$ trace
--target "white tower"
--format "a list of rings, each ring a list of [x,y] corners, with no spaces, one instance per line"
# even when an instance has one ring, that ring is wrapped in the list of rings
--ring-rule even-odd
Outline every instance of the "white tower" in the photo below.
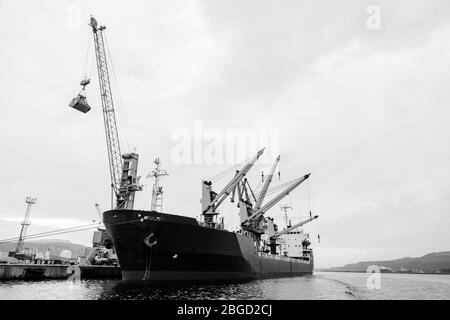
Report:
[[[27,203],[27,207],[25,217],[21,224],[22,226],[18,242],[16,249],[17,254],[18,253],[23,249],[24,239],[26,235],[26,230],[27,228],[30,224],[29,218],[30,218],[31,209],[32,205],[36,203],[37,198],[27,197],[25,202]]]
[[[152,190],[151,209],[157,211],[161,212],[162,211],[163,199],[163,193],[162,186],[159,185],[159,181],[165,176],[168,176],[168,173],[164,170],[161,169],[161,163],[158,157],[154,162],[156,165],[156,169],[151,172],[147,175],[147,178],[154,178],[155,180]]]

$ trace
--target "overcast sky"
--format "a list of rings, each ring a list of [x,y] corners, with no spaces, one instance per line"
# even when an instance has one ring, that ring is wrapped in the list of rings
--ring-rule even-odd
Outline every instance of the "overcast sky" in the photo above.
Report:
[[[24,197],[34,194],[38,199],[33,211],[29,234],[88,223],[98,217],[94,205],[97,201],[107,210],[110,196],[106,146],[96,70],[92,69],[93,39],[87,23],[92,13],[106,29],[119,91],[115,90],[119,122],[126,133],[122,138],[122,152],[136,149],[140,156],[139,170],[147,187],[137,197],[136,208],[146,209],[150,206],[151,181],[144,178],[152,168],[154,158],[159,156],[170,175],[162,180],[165,188],[164,211],[194,217],[200,214],[201,181],[229,168],[229,164],[177,164],[172,155],[177,143],[174,139],[175,132],[194,132],[195,123],[200,123],[203,129],[223,133],[227,130],[248,129],[257,132],[279,132],[277,144],[281,156],[279,184],[310,172],[310,202],[306,182],[281,203],[293,204],[292,219],[297,220],[311,209],[321,217],[304,228],[311,234],[318,267],[336,266],[356,261],[418,256],[435,251],[450,250],[450,149],[447,144],[450,134],[450,3],[446,1],[152,1],[127,1],[125,6],[113,1],[26,1],[0,0],[0,127],[1,167],[0,239],[17,236],[25,210]],[[67,103],[77,94],[84,71],[93,78],[86,95],[93,109],[85,115],[70,108]],[[237,209],[227,204],[222,211],[228,229],[234,229],[238,222]],[[87,245],[91,244],[91,231],[69,234],[63,238]],[[258,163],[253,184],[257,185],[262,165]],[[280,219],[277,205],[268,214]],[[321,234],[321,244],[317,243],[317,233]],[[221,180],[216,189],[227,181]]]

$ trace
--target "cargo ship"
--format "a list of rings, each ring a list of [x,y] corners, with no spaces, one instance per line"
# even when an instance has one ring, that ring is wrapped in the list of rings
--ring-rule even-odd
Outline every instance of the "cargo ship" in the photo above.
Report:
[[[243,232],[232,232],[222,229],[221,225],[206,225],[199,222],[194,218],[151,211],[125,210],[112,210],[104,213],[104,220],[110,234],[113,238],[121,266],[123,280],[148,280],[154,282],[179,281],[228,280],[247,280],[264,278],[289,277],[307,274],[312,274],[314,265],[313,253],[305,241],[297,257],[271,253],[260,249],[251,233]]]
[[[159,159],[155,160],[156,168],[150,176],[155,178],[152,194],[152,203],[149,211],[134,210],[135,193],[142,190],[137,173],[139,155],[135,153],[121,154],[108,63],[103,33],[106,27],[98,24],[96,19],[91,17],[89,24],[93,31],[96,58],[106,137],[114,209],[103,212],[103,221],[109,236],[113,242],[121,268],[123,280],[141,280],[153,282],[187,281],[246,280],[265,278],[296,276],[313,273],[314,259],[308,235],[298,230],[305,224],[317,218],[310,213],[310,217],[294,225],[287,225],[284,230],[279,230],[273,218],[267,217],[266,212],[272,208],[282,199],[309,178],[308,174],[273,188],[268,189],[280,159],[279,155],[263,180],[261,190],[256,193],[251,187],[247,175],[265,149],[259,150],[256,155],[238,168],[230,181],[217,194],[213,189],[212,181],[204,180],[201,184],[201,220],[176,214],[162,213],[162,188],[159,184],[159,180],[168,173],[161,169]],[[226,198],[237,204],[240,220],[239,230],[234,232],[226,230],[219,208]],[[86,98],[85,87],[91,82],[86,78],[81,81],[82,90],[68,106],[84,113],[91,109]],[[275,194],[275,191],[279,193],[266,202],[266,196]]]
[[[238,170],[232,180],[219,193],[213,192],[211,181],[203,181],[202,214],[202,221],[189,217],[159,212],[155,210],[145,211],[121,209],[103,212],[103,220],[109,234],[112,238],[120,262],[123,280],[145,280],[153,282],[182,281],[206,281],[241,280],[281,277],[289,277],[313,273],[314,259],[308,234],[298,231],[302,226],[318,217],[312,216],[294,225],[289,225],[283,230],[279,230],[273,219],[263,215],[272,207],[309,177],[309,174],[288,183],[282,192],[263,205],[264,198],[270,192],[268,188],[280,158],[277,158],[260,192],[255,195],[245,177],[264,150],[260,150],[257,155]],[[218,219],[218,207],[229,196],[233,202],[238,202],[241,224],[239,230],[234,232],[225,230],[223,219]],[[156,204],[157,194],[155,190],[161,191],[160,187],[153,186],[152,203]],[[159,185],[158,167],[155,171],[155,185]]]

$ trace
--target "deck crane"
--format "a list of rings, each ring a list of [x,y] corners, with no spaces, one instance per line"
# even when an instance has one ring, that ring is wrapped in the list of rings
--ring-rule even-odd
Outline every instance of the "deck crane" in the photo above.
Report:
[[[241,225],[249,225],[253,222],[257,222],[260,217],[271,208],[292,191],[303,182],[309,178],[310,174],[308,174],[304,176],[295,180],[283,191],[260,208],[254,211],[254,213],[242,222]]]
[[[137,173],[137,169],[139,156],[135,153],[122,154],[120,148],[119,137],[115,113],[106,53],[103,32],[107,28],[104,26],[99,26],[97,20],[91,16],[89,24],[92,29],[94,37],[95,50],[102,105],[108,155],[111,183],[111,187],[115,197],[115,205],[111,206],[116,209],[133,209],[134,205],[135,192],[142,190]],[[75,103],[72,107],[83,112],[87,112],[85,108],[76,107],[79,105]],[[83,88],[90,81],[86,80],[82,82]]]
[[[260,194],[256,203],[255,206],[254,210],[258,210],[260,209],[262,204],[265,197],[270,184],[272,181],[273,176],[277,166],[280,160],[280,156],[279,155],[276,159],[262,188]]]
[[[273,175],[278,164],[281,156],[278,156],[275,161],[262,187],[261,192],[260,191],[257,197],[256,197],[251,187],[246,178],[235,187],[232,194],[232,202],[234,202],[235,196],[237,192],[238,199],[238,203],[239,213],[241,223],[245,221],[254,211],[260,208],[265,197],[267,193],[269,186],[272,181]],[[253,206],[253,202],[256,204]]]
[[[296,229],[318,218],[319,217],[318,215],[314,215],[309,218],[302,221],[292,226],[285,229],[286,230],[278,231],[268,232],[268,237],[271,238],[275,238],[279,237]],[[269,226],[268,229],[269,230],[275,230]]]
[[[237,193],[238,204],[237,206],[239,209],[239,214],[241,222],[248,218],[249,214],[253,209],[252,201],[257,201],[256,197],[252,190],[247,178],[245,178],[239,182],[233,191],[231,198],[232,202],[235,202],[235,198]]]
[[[237,171],[233,178],[218,194],[213,191],[211,185],[213,184],[209,181],[202,181],[202,197],[201,201],[202,205],[202,214],[204,218],[204,222],[207,224],[214,224],[214,217],[218,214],[216,211],[217,209],[222,203],[235,189],[239,183],[245,176],[250,170],[259,158],[264,152],[265,147],[257,152],[257,154],[246,163],[244,165],[241,170]]]

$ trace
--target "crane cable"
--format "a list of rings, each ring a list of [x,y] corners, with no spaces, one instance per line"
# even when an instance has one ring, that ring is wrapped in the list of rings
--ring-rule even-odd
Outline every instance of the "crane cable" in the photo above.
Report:
[[[268,189],[266,193],[265,192],[265,197],[272,195],[283,188],[289,185],[290,185],[295,182],[302,178],[301,176],[301,178],[297,178],[279,185],[273,187]],[[261,194],[261,192],[260,192],[255,195],[258,197],[258,199]]]
[[[91,224],[90,224],[74,227],[64,229],[60,229],[29,235],[24,238],[25,239],[33,239],[55,235],[74,232],[81,231],[83,231],[100,227],[100,223],[93,223]],[[124,224],[139,222],[143,222],[145,219],[142,218],[128,221],[120,222],[111,225],[114,226]],[[16,241],[20,238],[16,237],[12,238],[4,239],[0,240],[0,244],[10,242]]]
[[[82,75],[85,80],[87,77],[87,67],[89,58],[89,54],[90,50],[91,41],[88,36],[88,42],[86,54],[84,64],[83,71],[83,75]]]
[[[90,224],[79,226],[62,229],[60,229],[49,231],[43,232],[30,235],[25,236],[28,237],[41,235],[43,235],[55,232],[65,231],[73,229],[83,228],[88,227],[95,227],[93,226],[98,224],[96,223],[92,223]],[[9,238],[1,240],[0,241],[0,242],[16,240],[20,237],[12,237],[14,238]]]
[[[259,195],[261,191],[260,189],[261,189],[264,182],[265,181],[260,181],[256,187],[255,188],[254,190],[255,196],[256,194],[259,198],[258,194]]]
[[[248,163],[250,160],[250,158],[247,158],[246,160],[235,165],[220,172],[214,176],[208,179],[209,181],[214,182],[218,182],[233,171],[235,171],[238,167],[242,166],[243,168],[243,165]],[[243,169],[241,167],[241,169],[239,171]]]
[[[104,35],[105,42],[105,46],[107,50],[109,61],[111,66],[112,74],[112,81],[115,86],[116,91],[119,104],[119,108],[115,108],[117,109],[120,115],[118,121],[119,130],[121,131],[128,149],[128,152],[131,152],[130,141],[132,144],[131,138],[129,135],[127,128],[128,126],[128,122],[124,108],[121,108],[124,106],[118,83],[117,73],[116,73],[112,58],[110,51],[109,43],[107,39],[106,32]]]
[[[62,229],[60,229],[44,232],[28,235],[23,238],[25,239],[36,238],[55,235],[56,234],[60,234],[79,231],[87,230],[89,229],[96,228],[100,225],[97,223],[93,223],[91,224],[90,224],[79,226]],[[9,238],[0,240],[0,243],[10,242],[12,241],[16,241],[20,238],[19,237],[15,237],[13,238]]]
[[[238,167],[242,165],[242,163],[240,163],[235,165],[220,172],[214,176],[208,179],[209,181],[213,182],[217,182],[219,181],[229,174],[233,171],[237,169]]]
[[[69,233],[75,232],[84,231],[100,227],[97,225],[95,226],[87,227],[64,231],[48,233],[49,234],[37,235],[32,235],[24,237],[24,240],[27,240],[41,238],[45,237],[52,236]],[[16,241],[14,240],[8,240],[7,242]]]
[[[310,216],[312,215],[311,212],[311,204],[310,187],[310,182],[308,179],[308,196],[309,210]],[[319,245],[320,243],[320,239],[319,226],[317,221],[316,226],[316,232]]]
[[[91,79],[94,67],[95,59],[96,61],[95,57],[91,57],[91,44],[92,40],[90,37],[90,31],[87,39],[88,40],[86,53],[84,63],[82,78],[85,79]],[[88,65],[90,61],[90,65],[88,70]]]

